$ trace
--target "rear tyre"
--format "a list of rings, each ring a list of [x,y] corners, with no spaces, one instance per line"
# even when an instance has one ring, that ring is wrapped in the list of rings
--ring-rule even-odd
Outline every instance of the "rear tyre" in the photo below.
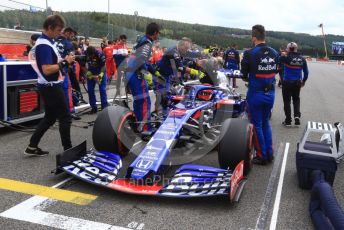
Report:
[[[116,153],[120,154],[121,156],[125,156],[129,151],[133,145],[135,141],[136,135],[135,133],[136,129],[136,124],[135,126],[136,119],[132,111],[127,108],[117,105],[113,105],[115,106],[110,106],[105,109],[98,115],[94,125],[92,136],[94,146],[96,150],[105,152]]]
[[[243,159],[244,163],[244,175],[248,174],[252,167],[253,149],[252,141],[253,131],[252,126],[247,120],[237,119],[226,119],[221,128],[221,133],[220,137],[218,153],[218,157],[219,163],[221,168],[226,169],[229,167],[232,171]]]

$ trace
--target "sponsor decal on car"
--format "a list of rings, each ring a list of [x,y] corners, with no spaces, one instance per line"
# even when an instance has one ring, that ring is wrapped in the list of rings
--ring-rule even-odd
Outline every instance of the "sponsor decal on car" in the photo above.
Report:
[[[234,198],[239,184],[243,178],[244,165],[244,161],[241,161],[236,167],[233,172],[231,179],[230,188],[230,199],[232,202]]]

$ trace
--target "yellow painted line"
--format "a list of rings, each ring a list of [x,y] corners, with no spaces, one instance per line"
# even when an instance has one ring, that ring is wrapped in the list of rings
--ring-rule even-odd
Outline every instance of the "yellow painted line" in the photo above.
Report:
[[[39,185],[23,182],[2,178],[0,178],[0,189],[12,191],[26,194],[35,195],[46,197],[62,201],[79,205],[86,205],[90,203],[98,197],[94,195],[71,191],[55,188]]]

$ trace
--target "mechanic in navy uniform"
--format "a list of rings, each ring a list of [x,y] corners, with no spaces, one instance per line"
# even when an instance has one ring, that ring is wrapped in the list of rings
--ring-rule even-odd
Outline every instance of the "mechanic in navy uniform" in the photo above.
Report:
[[[157,91],[161,94],[161,104],[163,109],[163,113],[166,114],[167,112],[167,95],[170,91],[173,78],[178,82],[180,77],[186,73],[192,75],[196,75],[196,76],[200,75],[200,78],[204,77],[204,74],[198,70],[185,66],[183,62],[184,57],[191,48],[191,40],[188,38],[182,38],[175,47],[173,47],[166,51],[166,52],[161,59],[157,64],[157,69],[161,76],[165,80],[159,84]]]
[[[265,165],[268,162],[272,161],[273,157],[272,132],[269,120],[273,106],[275,97],[275,76],[278,70],[277,66],[278,62],[278,52],[265,44],[265,28],[261,25],[256,25],[252,27],[252,41],[255,47],[244,52],[243,59],[241,63],[241,69],[244,79],[248,79],[248,87],[247,98],[249,117],[251,122],[254,126],[255,132],[255,142],[256,156],[253,161],[253,163]]]
[[[240,68],[239,69],[240,60],[239,53],[237,50],[237,46],[236,44],[232,44],[230,48],[225,51],[223,57],[224,63],[223,67],[226,69],[239,70]],[[235,77],[234,79],[233,77],[233,88],[237,88],[236,81]]]
[[[308,78],[309,73],[307,63],[300,53],[297,52],[298,47],[295,42],[292,42],[287,45],[287,55],[280,57],[280,63],[283,68],[282,91],[284,105],[285,119],[282,124],[286,126],[291,126],[292,119],[291,114],[291,98],[293,102],[294,114],[294,119],[295,125],[300,125],[301,112],[300,111],[300,93],[301,87],[303,87]]]
[[[152,74],[156,73],[153,67],[149,62],[152,53],[152,49],[153,41],[157,40],[159,36],[160,30],[160,26],[154,22],[147,25],[146,30],[146,34],[138,40],[137,44],[134,47],[134,52],[131,53],[129,57],[125,76],[129,88],[132,94],[134,99],[133,103],[134,113],[136,117],[137,121],[150,121],[150,115],[151,103],[147,83],[142,74],[140,70],[145,70],[150,72]],[[149,126],[146,125],[142,127],[144,130],[148,130]]]
[[[63,70],[62,74],[65,76],[63,86],[64,84],[64,90],[66,98],[66,102],[69,108],[71,115],[72,118],[76,120],[80,120],[82,118],[76,114],[75,113],[75,109],[73,104],[72,93],[72,82],[74,82],[73,86],[74,84],[75,86],[75,81],[77,81],[74,73],[73,72],[72,66],[70,66],[70,67]],[[56,46],[62,58],[71,53],[74,53],[75,51],[74,47],[71,41],[73,37],[78,33],[70,27],[68,27],[64,29],[62,34],[56,39]],[[80,90],[79,84],[78,82],[76,83],[80,93]]]
[[[87,85],[90,107],[91,105],[91,114],[97,113],[96,97],[95,92],[95,85],[98,84],[99,86],[99,90],[101,102],[101,108],[104,109],[108,106],[107,97],[106,87],[107,79],[105,71],[105,65],[106,59],[104,54],[96,50],[96,48],[92,46],[88,46],[86,50],[86,67],[83,67],[87,77]]]
[[[31,61],[33,69],[34,69],[38,76],[38,82],[37,86],[44,103],[45,112],[44,117],[39,124],[36,129],[30,140],[30,144],[25,151],[24,154],[34,156],[43,156],[48,154],[48,152],[43,150],[38,147],[39,142],[46,131],[55,123],[57,118],[59,121],[59,131],[64,151],[72,147],[70,134],[71,118],[67,105],[63,89],[63,78],[61,71],[75,61],[73,55],[66,55],[64,59],[62,59],[55,45],[54,39],[60,34],[65,24],[64,19],[58,15],[53,15],[46,18],[43,25],[44,30],[41,36],[37,40],[29,55],[29,60]]]

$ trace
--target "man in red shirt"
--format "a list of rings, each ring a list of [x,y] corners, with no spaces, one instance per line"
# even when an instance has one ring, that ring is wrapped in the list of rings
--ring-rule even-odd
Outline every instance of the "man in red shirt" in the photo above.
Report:
[[[164,53],[163,51],[160,47],[160,43],[158,42],[157,41],[153,47],[152,56],[150,60],[151,64],[155,65],[159,61],[160,61]]]
[[[104,54],[106,58],[106,64],[105,62],[107,77],[109,79],[114,76],[114,75],[116,71],[116,66],[113,57],[113,50],[114,48],[113,43],[112,41],[108,41],[108,45],[103,49]]]

